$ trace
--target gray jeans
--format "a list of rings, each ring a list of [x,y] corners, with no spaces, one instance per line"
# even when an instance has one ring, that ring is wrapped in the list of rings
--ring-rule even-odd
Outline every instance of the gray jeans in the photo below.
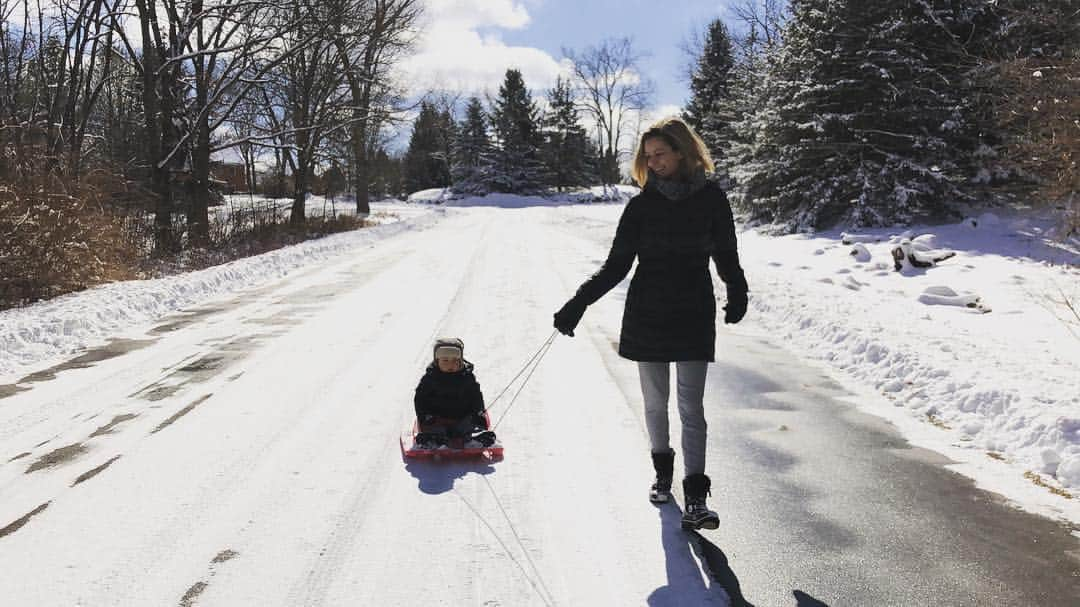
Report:
[[[704,414],[703,397],[707,368],[707,361],[680,361],[675,363],[677,376],[677,400],[682,429],[681,446],[686,475],[704,473],[705,467],[706,435],[707,425]],[[638,362],[640,380],[644,401],[645,419],[653,453],[670,451],[668,407],[671,363],[661,362]]]

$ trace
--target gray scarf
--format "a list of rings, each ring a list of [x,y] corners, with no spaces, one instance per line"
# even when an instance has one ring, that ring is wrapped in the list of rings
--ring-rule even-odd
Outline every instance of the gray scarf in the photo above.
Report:
[[[663,178],[649,170],[645,190],[656,192],[669,200],[674,201],[684,200],[704,188],[706,181],[704,167],[699,167],[688,180]]]

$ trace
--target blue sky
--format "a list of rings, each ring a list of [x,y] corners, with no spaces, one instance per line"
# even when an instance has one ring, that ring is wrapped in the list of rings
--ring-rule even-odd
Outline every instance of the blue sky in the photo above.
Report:
[[[701,33],[712,18],[728,18],[727,1],[673,0],[668,2],[632,0],[427,0],[426,26],[416,55],[408,62],[412,92],[420,93],[429,88],[443,88],[471,94],[496,91],[508,66],[520,68],[535,98],[542,97],[559,73],[566,73],[561,63],[563,47],[579,50],[611,37],[632,36],[637,49],[648,54],[642,63],[643,75],[656,82],[656,113],[667,114],[685,103],[689,90],[682,74],[687,58],[680,45],[695,32]]]

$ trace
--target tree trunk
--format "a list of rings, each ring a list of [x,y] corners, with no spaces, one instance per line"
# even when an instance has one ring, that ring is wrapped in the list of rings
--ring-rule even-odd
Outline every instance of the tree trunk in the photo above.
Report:
[[[189,239],[189,245],[193,247],[204,247],[210,244],[209,239],[209,221],[208,212],[210,193],[209,166],[210,154],[209,119],[203,116],[197,120],[195,145],[192,150],[192,187],[191,198],[188,202],[187,211],[187,224]],[[204,89],[197,97],[205,97]]]
[[[353,142],[355,163],[356,163],[354,175],[356,192],[356,213],[358,217],[366,218],[370,215],[369,192],[369,160],[367,152],[366,134],[366,119],[354,131]]]
[[[293,201],[290,214],[290,224],[296,226],[300,226],[304,224],[306,220],[306,191],[308,188],[308,169],[303,165],[307,163],[301,159],[294,173],[294,184]]]
[[[209,243],[209,226],[208,211],[210,192],[209,165],[210,157],[210,138],[209,111],[202,110],[208,105],[209,91],[209,80],[204,58],[200,57],[194,61],[195,81],[195,108],[202,111],[195,118],[195,139],[191,154],[192,163],[191,170],[192,186],[191,197],[187,206],[187,223],[190,247],[206,247]],[[202,11],[202,2],[194,2],[193,10]],[[202,35],[201,23],[198,29],[200,40]]]
[[[296,133],[296,162],[293,169],[294,184],[293,199],[290,216],[290,224],[296,226],[303,225],[306,220],[306,194],[312,168],[312,157],[315,151],[310,148],[310,133],[305,128]],[[307,113],[303,107],[298,107],[297,112],[298,124],[307,124]]]
[[[166,121],[162,114],[162,106],[159,87],[161,86],[158,73],[160,64],[159,49],[154,45],[151,30],[151,21],[155,18],[145,0],[136,0],[140,23],[140,31],[143,42],[143,85],[142,96],[146,143],[146,156],[149,165],[151,186],[156,198],[154,202],[154,256],[162,256],[174,253],[178,248],[174,238],[172,228],[168,170],[160,161],[163,157],[163,136],[162,123]]]

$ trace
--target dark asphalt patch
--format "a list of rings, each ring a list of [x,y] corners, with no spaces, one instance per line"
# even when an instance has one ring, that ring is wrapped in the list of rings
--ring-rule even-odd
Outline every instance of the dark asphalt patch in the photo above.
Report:
[[[92,438],[111,433],[115,427],[124,422],[128,421],[137,417],[137,414],[122,414],[116,416],[107,424],[96,429],[89,437]]]
[[[206,394],[177,412],[157,426],[150,434],[154,434],[167,427],[185,415],[189,413],[196,407],[211,397],[212,393],[210,394]]]
[[[0,539],[18,530],[28,523],[30,519],[43,511],[48,507],[51,502],[46,502],[20,518],[6,526],[0,529]]]
[[[42,456],[27,469],[25,474],[29,474],[42,469],[51,468],[72,461],[89,450],[81,443],[75,443],[54,450]]]
[[[71,485],[73,487],[86,481],[103,471],[122,456],[117,455],[107,461],[101,465],[94,468],[78,476]]]

